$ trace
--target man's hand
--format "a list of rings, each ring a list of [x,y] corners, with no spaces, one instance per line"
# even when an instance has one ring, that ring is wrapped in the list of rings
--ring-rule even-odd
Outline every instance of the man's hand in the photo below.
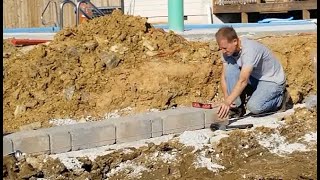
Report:
[[[229,110],[230,110],[230,106],[227,105],[223,103],[223,104],[220,105],[218,113],[218,117],[222,119],[228,116]]]
[[[230,108],[232,108],[237,107],[233,104],[231,104],[226,101],[224,101],[224,102],[220,104],[218,113],[218,117],[222,119],[228,117],[229,112]]]
[[[220,105],[218,112],[218,117],[222,119],[222,118],[226,118],[228,116],[229,112],[229,111],[232,106],[231,104],[225,101]]]

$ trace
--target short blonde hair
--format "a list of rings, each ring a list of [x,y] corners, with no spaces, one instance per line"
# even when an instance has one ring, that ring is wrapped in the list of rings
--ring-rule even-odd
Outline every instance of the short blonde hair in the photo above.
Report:
[[[223,38],[227,39],[228,41],[229,42],[230,42],[235,39],[239,39],[238,38],[237,34],[233,27],[225,26],[223,27],[221,27],[217,32],[215,35],[215,37],[217,41]]]

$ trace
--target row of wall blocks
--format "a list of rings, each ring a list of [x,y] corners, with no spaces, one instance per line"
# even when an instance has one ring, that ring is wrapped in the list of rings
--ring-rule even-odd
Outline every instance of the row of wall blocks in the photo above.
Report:
[[[187,107],[181,107],[179,108],[171,109],[158,112],[150,112],[117,118],[112,118],[105,120],[94,122],[80,123],[72,125],[67,125],[41,129],[36,130],[22,131],[7,135],[3,137],[3,155],[7,155],[18,150],[24,153],[33,154],[40,154],[44,153],[49,154],[54,154],[80,150],[104,146],[118,143],[122,143],[157,137],[168,134],[179,133],[190,130],[195,130],[207,128],[214,122],[219,121],[217,114],[217,109],[206,109]]]

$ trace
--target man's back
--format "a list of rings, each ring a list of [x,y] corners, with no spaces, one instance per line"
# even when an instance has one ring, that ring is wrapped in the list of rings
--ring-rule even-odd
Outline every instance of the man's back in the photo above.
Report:
[[[240,56],[237,62],[241,67],[244,66],[252,66],[253,70],[251,76],[259,80],[274,82],[278,84],[283,84],[285,81],[285,75],[282,66],[279,61],[267,47],[260,43],[254,40],[251,40],[246,38],[242,38],[241,41],[241,48],[242,48]]]

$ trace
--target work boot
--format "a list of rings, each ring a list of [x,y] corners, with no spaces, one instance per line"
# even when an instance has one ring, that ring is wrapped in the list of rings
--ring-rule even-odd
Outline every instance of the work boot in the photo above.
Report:
[[[278,110],[278,112],[282,112],[287,110],[293,108],[293,102],[291,97],[287,89],[285,87],[283,98],[281,105]]]
[[[230,108],[229,114],[229,118],[239,118],[243,116],[244,116],[244,115],[246,112],[244,105],[242,104],[241,106],[233,108]]]

